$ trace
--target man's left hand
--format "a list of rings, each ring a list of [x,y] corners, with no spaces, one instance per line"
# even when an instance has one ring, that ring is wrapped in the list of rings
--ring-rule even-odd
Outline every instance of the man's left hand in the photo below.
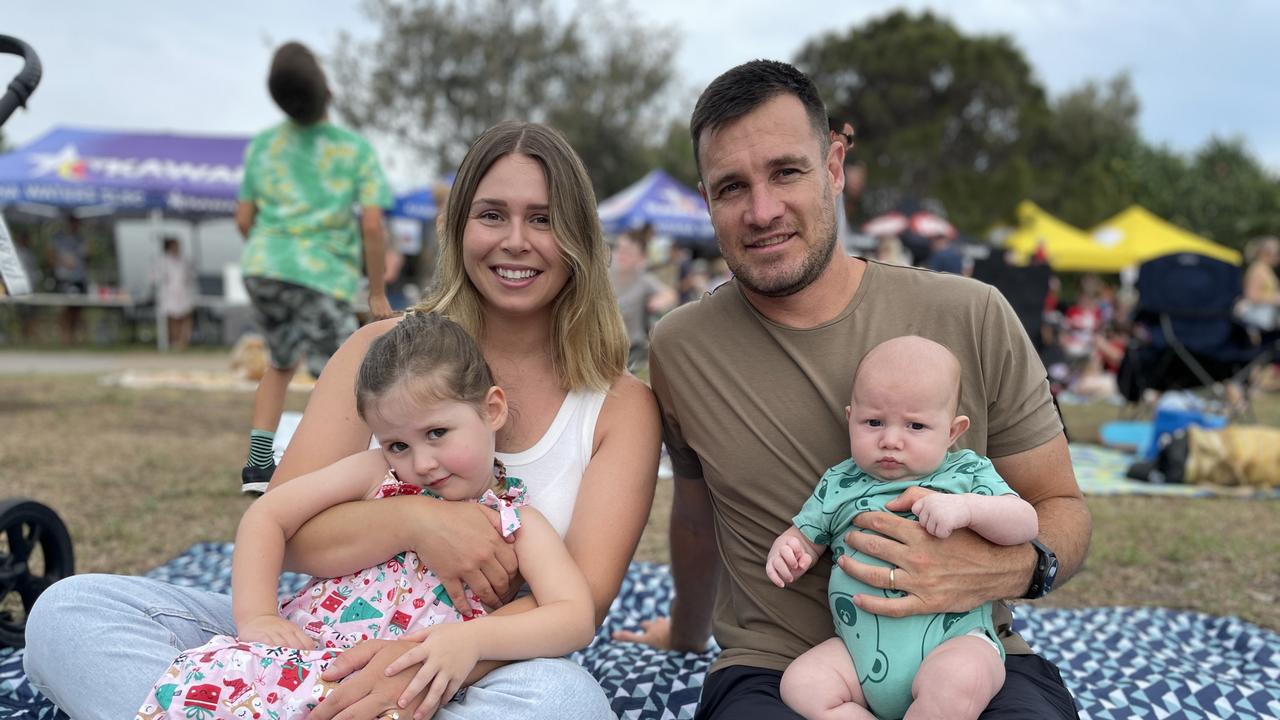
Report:
[[[887,512],[867,512],[854,517],[854,525],[874,532],[850,531],[845,538],[853,552],[838,559],[839,567],[849,575],[871,586],[905,592],[903,597],[886,598],[880,595],[862,594],[854,598],[858,607],[874,614],[893,617],[940,612],[966,612],[984,603],[1001,597],[1001,588],[1008,586],[1008,574],[1019,572],[1019,554],[1031,552],[1028,546],[999,547],[966,529],[956,531],[944,540],[931,535],[918,523]],[[886,506],[890,509],[907,509],[928,492],[917,492],[912,488]],[[854,560],[858,552],[889,562],[889,568]],[[890,583],[890,566],[895,569]]]

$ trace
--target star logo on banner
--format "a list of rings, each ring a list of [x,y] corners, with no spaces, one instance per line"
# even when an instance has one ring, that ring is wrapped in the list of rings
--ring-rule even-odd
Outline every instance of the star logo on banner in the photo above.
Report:
[[[665,204],[683,213],[696,213],[705,208],[697,201],[685,194],[680,192],[674,188],[665,188],[663,194]]]
[[[54,174],[63,179],[77,181],[84,180],[86,173],[86,164],[80,157],[74,145],[68,144],[56,153],[32,153],[31,160],[34,176],[40,176]]]

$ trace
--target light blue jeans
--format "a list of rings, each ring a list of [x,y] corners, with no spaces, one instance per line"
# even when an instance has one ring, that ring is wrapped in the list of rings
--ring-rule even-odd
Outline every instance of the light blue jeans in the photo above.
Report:
[[[34,686],[75,720],[120,720],[133,717],[155,682],[181,651],[204,644],[215,634],[234,635],[230,597],[140,577],[105,575],[79,575],[57,582],[41,595],[27,620],[25,669]],[[596,720],[616,718],[600,686],[583,668],[568,659],[540,659],[509,664],[492,672],[468,689],[464,698],[442,708],[435,716],[438,720],[477,720],[502,717],[506,720]]]

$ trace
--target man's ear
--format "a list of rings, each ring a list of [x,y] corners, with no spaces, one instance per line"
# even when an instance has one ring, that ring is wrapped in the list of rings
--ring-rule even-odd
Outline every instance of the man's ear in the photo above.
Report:
[[[485,417],[491,430],[496,431],[504,425],[508,416],[508,407],[504,392],[501,387],[494,385],[487,391],[484,401]]]
[[[844,169],[844,161],[846,150],[843,143],[837,142],[831,142],[829,148],[827,162],[827,170],[830,175],[835,195],[840,195],[843,191],[845,182]]]
[[[950,435],[950,443],[954,443],[970,426],[970,419],[964,415],[957,415],[951,424]]]

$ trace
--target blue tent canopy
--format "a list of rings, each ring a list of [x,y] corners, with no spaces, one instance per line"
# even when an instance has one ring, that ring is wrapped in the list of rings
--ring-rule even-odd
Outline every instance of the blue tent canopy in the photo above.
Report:
[[[394,204],[388,214],[394,217],[401,217],[423,221],[433,221],[439,211],[431,187],[422,187],[396,196]]]
[[[600,203],[599,215],[605,231],[609,233],[618,233],[640,228],[650,223],[657,233],[674,237],[711,241],[715,236],[706,205],[699,194],[684,186],[661,170],[653,170],[634,184]]]
[[[243,156],[249,137],[217,137],[154,133],[117,132],[71,128],[56,128],[21,148],[0,157],[0,204],[33,203],[68,208],[98,206],[137,210],[159,208],[172,213],[232,214],[243,172]]]

